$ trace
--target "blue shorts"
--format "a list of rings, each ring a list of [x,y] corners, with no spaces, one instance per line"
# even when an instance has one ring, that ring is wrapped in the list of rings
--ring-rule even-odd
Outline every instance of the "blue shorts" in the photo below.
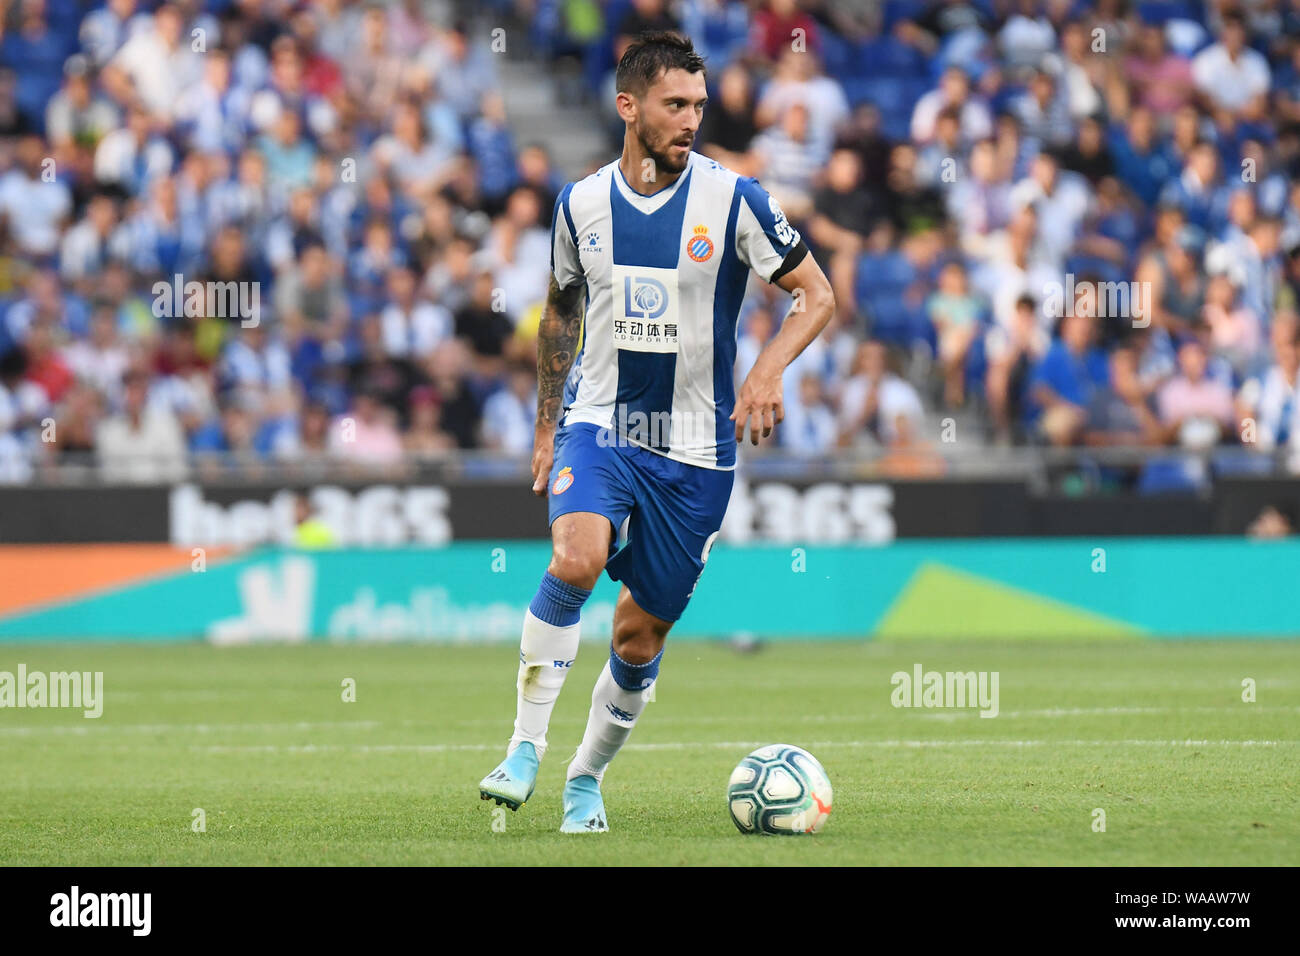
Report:
[[[665,621],[676,621],[685,609],[726,513],[735,473],[685,464],[623,441],[608,429],[589,423],[574,423],[558,429],[548,492],[549,522],[567,513],[590,512],[607,517],[614,529],[606,570],[613,581],[623,581],[641,609]],[[626,542],[619,547],[619,531],[628,519]]]

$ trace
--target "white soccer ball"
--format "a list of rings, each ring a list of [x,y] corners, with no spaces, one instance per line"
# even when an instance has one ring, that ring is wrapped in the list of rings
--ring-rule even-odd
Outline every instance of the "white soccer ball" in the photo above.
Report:
[[[789,834],[818,832],[825,824],[832,810],[832,787],[824,768],[809,752],[791,745],[775,744],[761,747],[744,758],[731,774],[728,784],[728,806],[733,821],[741,833]]]

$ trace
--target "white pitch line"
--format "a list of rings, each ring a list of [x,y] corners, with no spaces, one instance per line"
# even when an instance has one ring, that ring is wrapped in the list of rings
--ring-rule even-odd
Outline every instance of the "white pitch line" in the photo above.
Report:
[[[0,727],[0,736],[29,736],[43,734],[86,736],[93,731],[107,733],[160,733],[189,732],[201,734],[236,731],[264,731],[307,730],[344,727],[363,729],[373,729],[383,725],[378,721],[297,722],[263,723],[184,724],[180,723],[140,724],[124,724],[118,725],[98,722],[96,718],[84,724],[43,727]]]
[[[1141,715],[1239,712],[1243,713],[1278,712],[1300,712],[1300,706],[1245,704],[1174,707],[1142,707],[1120,706],[1089,708],[1057,708],[998,712],[1001,718]],[[654,724],[754,724],[754,716],[746,714],[693,716],[681,715],[655,715]],[[897,712],[892,709],[865,714],[807,715],[789,719],[807,723],[861,723],[894,719]],[[978,717],[978,707],[923,710],[910,715],[942,722]],[[454,724],[459,727],[500,726],[501,718],[457,719]],[[587,717],[553,718],[552,725],[563,724],[585,725]],[[406,727],[433,727],[437,722],[429,720],[404,720],[399,723]],[[899,708],[911,711],[915,708]]]
[[[1046,717],[1095,716],[1181,713],[1219,713],[1231,711],[1246,713],[1265,711],[1276,711],[1293,712],[1300,711],[1300,706],[1269,706],[1254,704],[1234,704],[1230,705],[1171,707],[1131,707],[1119,706],[1099,708],[1054,708],[1035,710],[1011,711],[1001,711],[999,717]]]
[[[117,733],[138,734],[189,732],[201,734],[225,732],[305,730],[341,728],[374,729],[384,725],[376,720],[336,721],[114,724],[96,719],[73,725],[0,727],[0,736],[67,735],[80,736]],[[1240,712],[1244,713],[1283,712],[1300,712],[1300,706],[1252,705],[1165,707],[1054,708],[1040,710],[1000,711],[999,718],[1099,716]],[[893,710],[859,715],[804,715],[797,720],[807,723],[862,723],[894,718]],[[753,723],[753,718],[745,715],[695,717],[664,715],[656,718],[655,723],[714,724]],[[911,716],[942,722],[953,722],[979,716],[976,708],[921,710]],[[455,724],[462,727],[500,725],[500,719],[458,719]],[[392,723],[405,727],[434,727],[440,722],[408,719]],[[831,742],[830,746],[881,746],[880,742],[865,741],[860,743]],[[585,717],[568,720],[558,719],[552,723],[584,723]]]
[[[158,701],[217,701],[255,698],[265,696],[265,690],[257,688],[246,687],[223,689],[180,689],[145,692],[141,691],[113,690],[114,701],[135,701],[139,700]]]
[[[1149,739],[1095,740],[1073,739],[1060,740],[1034,739],[1029,740],[987,739],[951,740],[896,739],[872,741],[821,741],[808,744],[808,749],[861,748],[916,749],[956,747],[1001,747],[1020,748],[1062,746],[1098,746],[1191,747],[1222,746],[1258,747],[1295,746],[1298,740],[1165,740]],[[238,745],[194,746],[190,749],[210,753],[266,753],[309,754],[331,752],[379,753],[424,753],[485,752],[503,750],[505,743],[486,744],[376,744]],[[673,751],[718,749],[753,750],[771,741],[720,741],[716,742],[668,742],[629,744],[622,749],[636,751]]]

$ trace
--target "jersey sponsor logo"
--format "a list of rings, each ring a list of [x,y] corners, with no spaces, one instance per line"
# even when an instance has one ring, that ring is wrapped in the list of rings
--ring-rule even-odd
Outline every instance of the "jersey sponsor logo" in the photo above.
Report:
[[[552,487],[552,494],[559,495],[563,493],[571,487],[574,482],[575,477],[570,466],[565,466],[556,477]]]
[[[655,319],[661,316],[667,307],[668,301],[667,291],[664,285],[654,278],[626,276],[624,280],[625,314],[630,318]]]
[[[612,323],[612,339],[616,348],[644,352],[677,353],[679,343],[679,331],[676,270],[650,267],[626,266],[615,264],[613,268],[615,289]]]
[[[585,235],[579,246],[580,251],[591,253],[600,253],[603,248],[600,244],[600,239],[598,231],[592,230]]]
[[[694,230],[694,235],[687,239],[686,252],[690,259],[696,262],[705,262],[711,257],[714,251],[713,241],[707,235],[707,227],[703,225],[697,225]]]

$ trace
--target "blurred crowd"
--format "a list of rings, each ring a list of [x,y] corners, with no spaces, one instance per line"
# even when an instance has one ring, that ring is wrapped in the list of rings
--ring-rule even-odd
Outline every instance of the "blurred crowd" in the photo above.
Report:
[[[612,112],[614,63],[641,29],[683,29],[707,58],[711,99],[695,148],[764,183],[813,248],[837,290],[836,320],[788,371],[783,447],[807,457],[866,447],[913,472],[938,469],[943,443],[1221,448],[1222,467],[1254,468],[1271,457],[1243,452],[1300,449],[1300,330],[1300,0],[1246,2],[957,0],[502,0],[498,3],[200,0],[0,0],[0,480],[26,480],[50,463],[96,461],[108,478],[154,480],[234,464],[422,461],[480,448],[525,455],[532,446],[537,323],[548,280],[550,213],[563,180],[544,143],[516,143],[502,96],[500,26],[519,24],[523,45],[555,75],[581,76],[559,95],[581,97],[611,141],[592,169],[615,157],[623,131]],[[785,294],[752,280],[742,313],[736,374],[743,376],[789,307]],[[234,308],[188,292],[190,284],[255,290]],[[1179,486],[1187,471],[1151,468],[1150,482]]]
[[[408,3],[175,2],[28,0],[6,4],[0,48],[0,338],[0,478],[23,481],[49,463],[94,462],[109,479],[169,480],[195,464],[212,470],[268,462],[391,464],[481,447],[520,453],[532,447],[536,326],[547,283],[550,211],[562,182],[541,145],[516,143],[506,122],[496,51],[447,5]],[[238,289],[230,299],[203,290]]]

